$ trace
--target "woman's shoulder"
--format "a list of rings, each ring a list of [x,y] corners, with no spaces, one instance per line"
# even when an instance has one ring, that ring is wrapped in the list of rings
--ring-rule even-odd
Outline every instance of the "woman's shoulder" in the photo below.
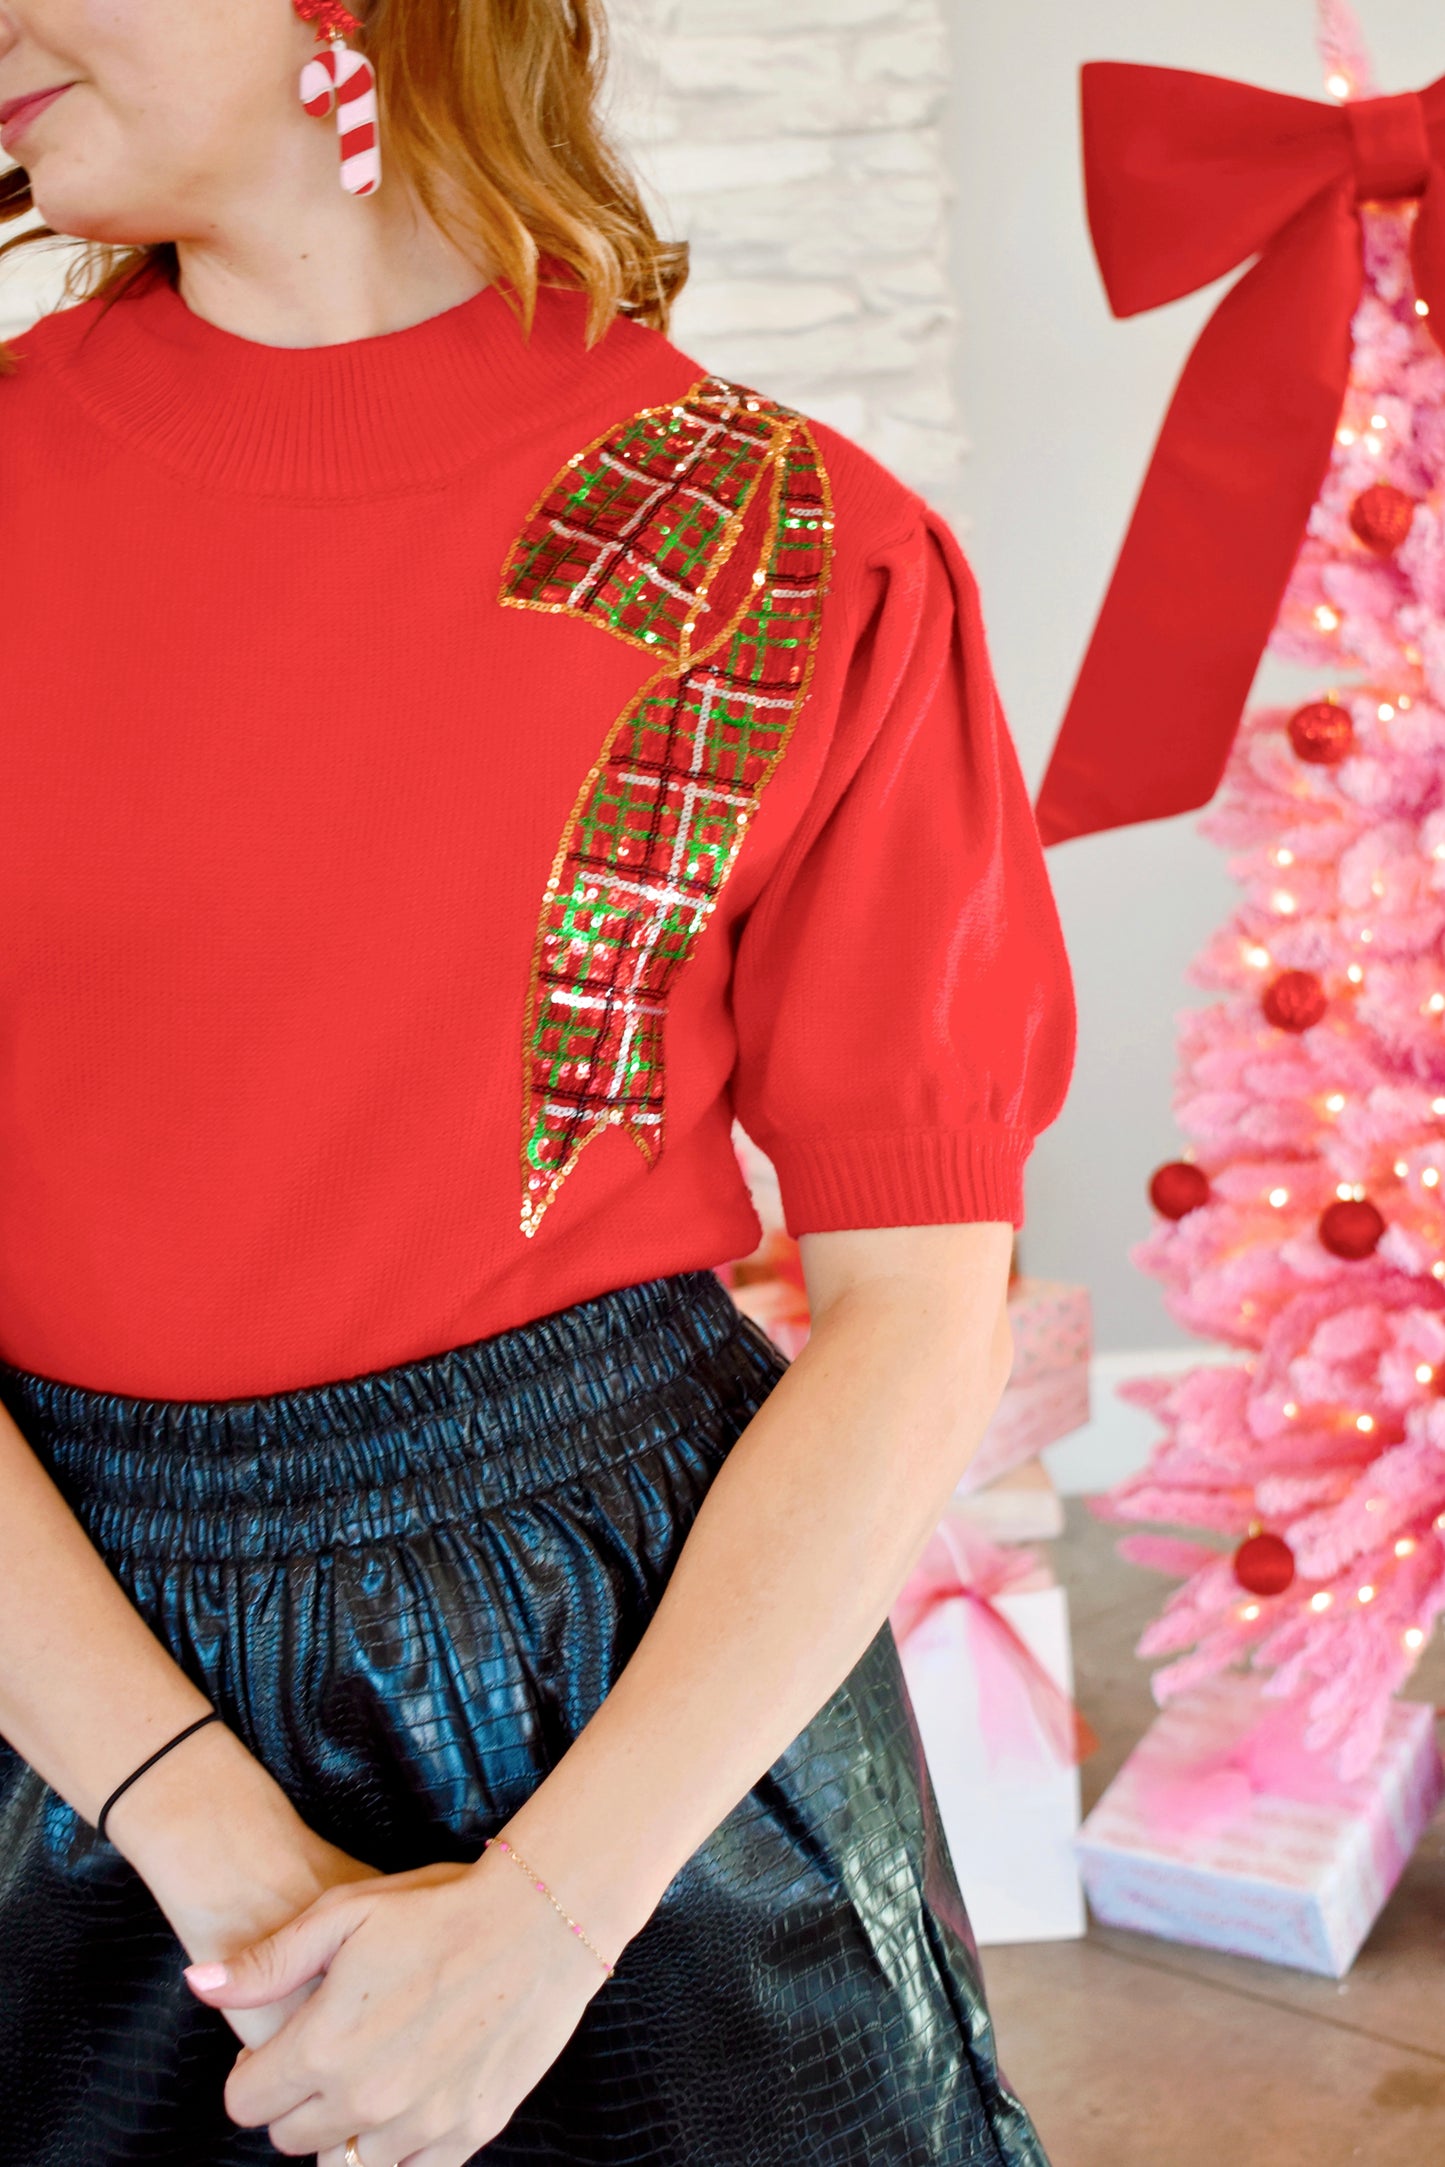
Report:
[[[26,382],[53,372],[69,363],[85,334],[102,312],[104,304],[100,297],[59,304],[30,319],[21,330],[6,335],[4,343],[12,363],[0,381]]]
[[[918,546],[927,529],[941,522],[924,497],[836,423],[809,411],[806,402],[791,403],[786,392],[724,362],[703,361],[678,339],[625,317],[616,319],[602,343],[613,365],[614,430],[634,434],[641,447],[651,439],[665,447],[677,418],[688,412],[717,432],[719,462],[730,468],[735,457],[746,456],[747,438],[774,451],[789,441],[801,442],[815,465],[832,514],[833,552],[839,569],[880,564],[898,551]]]
[[[83,478],[84,457],[77,434],[76,384],[84,377],[86,335],[102,318],[105,303],[95,298],[60,304],[32,318],[22,329],[7,334],[0,363],[0,442],[5,448],[8,481],[6,496],[11,498],[23,464],[37,487],[60,487],[62,474]]]

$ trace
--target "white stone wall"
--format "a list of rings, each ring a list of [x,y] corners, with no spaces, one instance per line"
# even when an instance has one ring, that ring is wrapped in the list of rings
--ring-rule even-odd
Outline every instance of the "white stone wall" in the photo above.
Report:
[[[53,242],[42,247],[27,248],[0,262],[0,340],[16,335],[43,314],[59,304],[69,247]],[[8,239],[23,228],[19,224],[0,227],[0,238]]]
[[[675,337],[708,366],[801,407],[854,437],[947,512],[956,512],[962,439],[954,395],[954,320],[949,277],[949,191],[942,129],[950,69],[944,0],[613,0],[615,128],[644,178],[663,225],[693,244],[694,276],[676,317]]]

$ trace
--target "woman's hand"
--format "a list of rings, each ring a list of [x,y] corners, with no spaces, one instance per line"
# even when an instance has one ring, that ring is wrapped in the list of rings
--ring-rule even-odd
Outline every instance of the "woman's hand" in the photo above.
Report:
[[[318,2154],[318,2167],[342,2167],[346,2138],[358,2134],[364,2167],[460,2167],[500,2132],[561,2051],[606,1975],[547,1903],[507,1861],[490,1853],[474,1865],[443,1863],[330,1889],[296,1919],[228,1961],[226,1980],[212,1984],[213,1965],[187,1975],[200,1999],[229,2015],[283,2002],[320,1980],[269,2043],[241,2055],[225,2088],[226,2111],[244,2128],[266,2127],[277,2151],[290,2155]]]
[[[305,1911],[330,1887],[374,1878],[376,1867],[351,1856],[311,1830],[278,1783],[227,1727],[211,1725],[164,1759],[118,1802],[109,1824],[112,1838],[145,1882],[191,1961],[226,1961]],[[280,2004],[227,2014],[232,2030],[250,2047],[270,2038],[313,1989],[308,1985]]]
[[[321,1839],[297,1819],[285,1842],[275,1842],[253,1869],[201,1883],[180,1875],[159,1877],[153,1891],[192,1961],[229,1961],[311,1907],[328,1890],[374,1879],[374,1868]],[[314,1980],[266,2006],[225,2012],[233,2031],[246,2047],[258,2047],[273,2036],[316,1988]]]

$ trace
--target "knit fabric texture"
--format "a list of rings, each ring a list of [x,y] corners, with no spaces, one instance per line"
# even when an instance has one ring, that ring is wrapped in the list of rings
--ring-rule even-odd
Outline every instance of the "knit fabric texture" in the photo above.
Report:
[[[215,326],[153,269],[115,299],[58,310],[17,341],[18,369],[0,382],[0,525],[7,540],[6,836],[0,862],[0,1358],[66,1383],[153,1398],[233,1398],[354,1376],[464,1344],[626,1284],[747,1255],[762,1233],[732,1147],[735,1116],[775,1163],[790,1232],[1023,1218],[1024,1161],[1063,1103],[1074,1055],[1074,992],[1033,816],[991,673],[975,585],[955,539],[922,501],[839,434],[723,385],[659,334],[622,319],[589,347],[581,295],[544,288],[530,336],[496,286],[410,328],[326,347],[274,348]],[[554,606],[575,526],[588,587],[578,606]],[[731,415],[736,458],[698,433]]]

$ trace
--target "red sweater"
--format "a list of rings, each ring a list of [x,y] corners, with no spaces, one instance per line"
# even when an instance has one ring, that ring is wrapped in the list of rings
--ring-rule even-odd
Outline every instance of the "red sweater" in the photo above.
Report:
[[[6,568],[5,826],[0,865],[0,1357],[64,1381],[141,1396],[226,1398],[345,1377],[462,1344],[628,1282],[746,1255],[761,1235],[730,1141],[734,1114],[776,1163],[790,1231],[1021,1218],[1024,1160],[1066,1094],[1075,1025],[1069,972],[1032,815],[990,675],[973,582],[953,540],[920,500],[835,433],[717,384],[661,336],[621,320],[589,351],[578,296],[544,293],[530,344],[496,289],[403,331],[318,349],[275,349],[219,329],[151,272],[125,296],[52,314],[19,341],[18,372],[0,382],[0,519]]]

